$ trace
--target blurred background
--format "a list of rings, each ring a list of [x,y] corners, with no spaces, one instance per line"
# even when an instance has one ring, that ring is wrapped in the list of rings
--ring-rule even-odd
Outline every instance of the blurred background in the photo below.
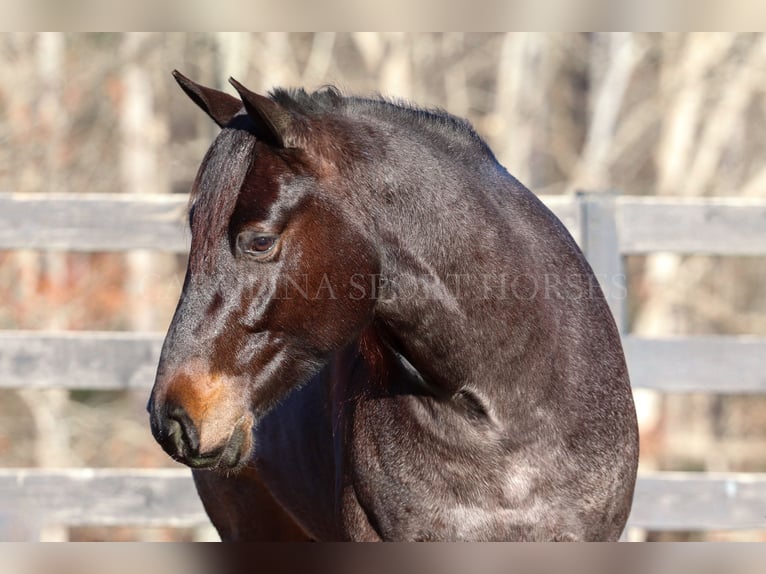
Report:
[[[169,72],[176,68],[197,82],[231,91],[226,78],[233,76],[254,91],[265,92],[276,86],[315,88],[331,83],[347,93],[366,95],[379,93],[446,110],[469,119],[509,171],[539,195],[612,190],[622,195],[766,197],[766,34],[660,34],[624,33],[569,34],[223,33],[0,34],[0,193],[188,193],[198,165],[218,128],[179,91]],[[181,288],[185,261],[181,256],[146,252],[88,254],[0,250],[0,329],[165,331]],[[0,467],[141,467],[176,466],[152,440],[144,407],[148,393],[135,391],[0,390]],[[707,257],[660,253],[626,258],[628,331],[644,336],[721,334],[766,335],[766,262],[760,257]],[[662,395],[643,390],[636,395],[642,434],[642,470],[766,471],[766,398],[754,395]],[[71,540],[184,539],[192,535],[180,529],[76,528],[66,534]],[[674,539],[766,539],[766,532],[673,533]],[[670,534],[650,533],[649,538],[671,538]]]

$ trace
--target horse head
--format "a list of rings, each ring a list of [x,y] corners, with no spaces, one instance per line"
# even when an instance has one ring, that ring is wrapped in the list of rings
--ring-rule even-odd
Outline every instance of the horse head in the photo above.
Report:
[[[277,97],[257,95],[232,79],[240,98],[197,84],[175,72],[174,76],[187,95],[222,128],[203,160],[192,189],[190,207],[191,250],[183,289],[163,346],[159,367],[148,407],[153,434],[169,455],[193,467],[229,469],[244,466],[254,451],[252,428],[277,402],[319,370],[331,354],[353,340],[371,320],[375,300],[367,282],[378,275],[379,261],[375,243],[353,213],[347,192],[348,184],[341,174],[344,154],[349,152],[334,138],[338,125],[279,102]]]

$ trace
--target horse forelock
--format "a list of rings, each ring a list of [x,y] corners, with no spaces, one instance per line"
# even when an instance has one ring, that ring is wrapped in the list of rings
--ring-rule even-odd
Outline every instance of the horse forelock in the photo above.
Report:
[[[235,208],[238,196],[252,161],[256,138],[246,130],[232,129],[224,129],[215,140],[204,157],[192,188],[190,203],[192,234],[192,244],[190,254],[190,265],[193,271],[214,265],[218,246],[227,233],[229,222]]]

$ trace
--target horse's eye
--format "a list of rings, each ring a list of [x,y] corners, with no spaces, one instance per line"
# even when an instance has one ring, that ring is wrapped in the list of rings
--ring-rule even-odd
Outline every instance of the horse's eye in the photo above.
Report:
[[[276,244],[277,236],[261,234],[253,232],[246,231],[239,234],[237,238],[237,245],[240,252],[254,256],[263,256],[271,252]]]

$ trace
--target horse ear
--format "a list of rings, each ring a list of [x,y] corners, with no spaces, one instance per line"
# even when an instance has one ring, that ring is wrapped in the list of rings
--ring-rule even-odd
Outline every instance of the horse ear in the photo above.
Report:
[[[249,116],[262,130],[269,139],[280,148],[292,147],[295,143],[296,119],[290,111],[268,98],[250,91],[234,79],[230,77],[229,81],[238,92]]]
[[[242,108],[242,102],[235,97],[224,92],[220,91],[200,85],[187,78],[175,69],[172,74],[180,86],[189,97],[204,111],[214,120],[219,127],[225,127],[229,122]]]

